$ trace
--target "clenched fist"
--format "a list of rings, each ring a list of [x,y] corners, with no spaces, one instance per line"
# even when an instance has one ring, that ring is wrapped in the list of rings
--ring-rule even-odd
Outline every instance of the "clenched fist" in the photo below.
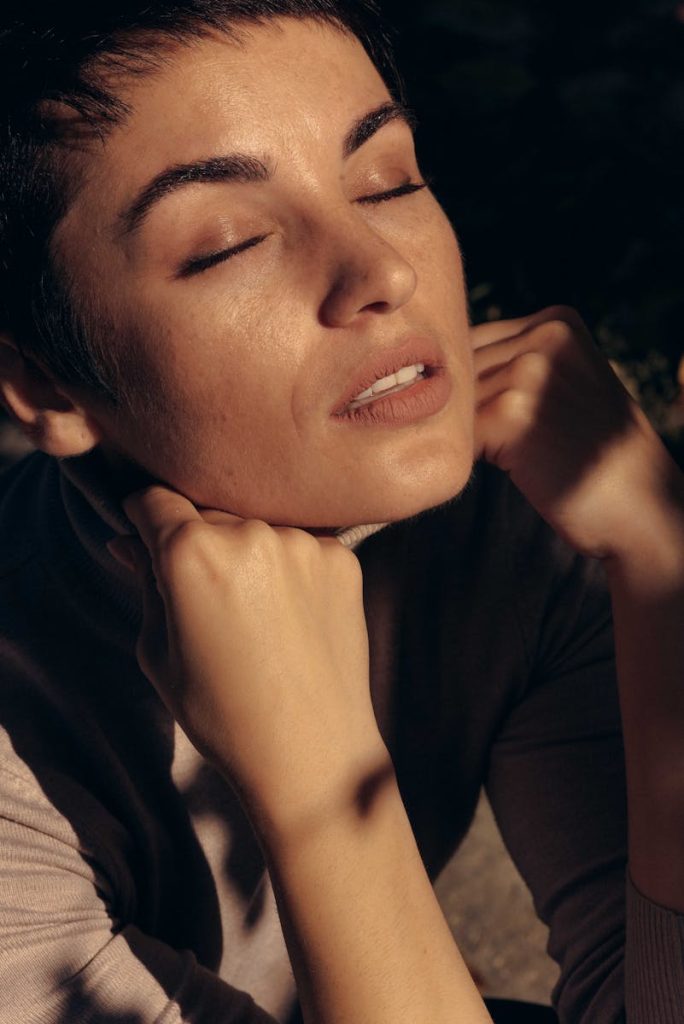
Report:
[[[505,470],[527,499],[557,532],[582,554],[599,558],[619,556],[645,538],[649,525],[658,522],[658,509],[669,501],[668,489],[680,474],[642,410],[633,400],[595,344],[577,312],[559,305],[522,319],[489,323],[471,329],[476,381],[475,454]]]
[[[142,539],[120,538],[109,545],[114,556],[133,563],[143,592],[143,622],[136,653],[141,667],[195,746],[227,776],[250,809],[270,818],[311,811],[351,776],[350,769],[368,767],[386,754],[370,698],[368,640],[362,598],[362,573],[357,557],[333,538],[317,538],[298,528],[272,527],[261,520],[244,520],[227,512],[197,509],[187,498],[159,484],[125,498],[124,509]]]

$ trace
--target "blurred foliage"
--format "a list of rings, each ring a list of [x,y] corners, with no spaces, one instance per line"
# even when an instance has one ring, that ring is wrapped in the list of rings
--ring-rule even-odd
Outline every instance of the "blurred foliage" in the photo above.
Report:
[[[419,114],[418,142],[420,161],[459,236],[465,257],[473,320],[521,315],[554,303],[572,304],[579,310],[599,343],[678,456],[684,445],[681,398],[677,375],[684,346],[684,209],[681,198],[684,145],[684,3],[673,0],[573,0],[430,0],[424,3],[383,0],[383,13],[398,30],[398,56],[410,103]]]

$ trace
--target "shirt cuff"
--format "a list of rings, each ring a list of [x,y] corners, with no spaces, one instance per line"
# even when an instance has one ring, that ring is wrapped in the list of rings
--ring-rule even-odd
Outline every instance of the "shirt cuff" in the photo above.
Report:
[[[681,1024],[684,1005],[684,915],[655,903],[643,895],[634,884],[628,870],[626,876],[625,1007],[627,1024]]]

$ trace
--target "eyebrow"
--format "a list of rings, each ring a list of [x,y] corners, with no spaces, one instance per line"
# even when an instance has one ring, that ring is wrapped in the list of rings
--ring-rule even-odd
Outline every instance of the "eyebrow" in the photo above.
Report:
[[[235,182],[240,183],[263,183],[272,179],[274,168],[258,158],[239,153],[213,157],[188,163],[172,165],[158,174],[138,192],[132,201],[118,214],[117,221],[121,238],[132,235],[139,230],[153,206],[167,196],[186,186],[197,183]],[[417,126],[417,117],[413,111],[401,102],[386,102],[363,115],[354,123],[343,141],[342,154],[345,161],[385,125],[394,120],[405,121],[413,131]]]

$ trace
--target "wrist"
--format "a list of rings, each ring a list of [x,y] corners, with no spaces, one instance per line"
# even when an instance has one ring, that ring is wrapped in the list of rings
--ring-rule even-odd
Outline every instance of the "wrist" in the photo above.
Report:
[[[657,596],[681,590],[684,586],[684,517],[680,514],[668,514],[662,508],[657,514],[645,516],[631,538],[614,545],[611,553],[602,559],[609,586],[627,588],[647,595]]]
[[[387,748],[381,740],[374,748],[349,759],[341,769],[333,769],[329,764],[325,769],[314,771],[304,768],[305,779],[301,784],[289,780],[274,780],[265,793],[248,795],[243,801],[249,817],[261,842],[270,852],[298,846],[313,836],[322,833],[342,817],[348,820],[365,818],[374,803],[390,789],[398,790],[394,766]]]
[[[605,546],[606,553],[602,561],[610,583],[640,584],[647,590],[656,591],[680,587],[684,582],[684,475],[661,444],[653,458],[648,485],[630,496],[628,513],[623,517],[621,527]]]

